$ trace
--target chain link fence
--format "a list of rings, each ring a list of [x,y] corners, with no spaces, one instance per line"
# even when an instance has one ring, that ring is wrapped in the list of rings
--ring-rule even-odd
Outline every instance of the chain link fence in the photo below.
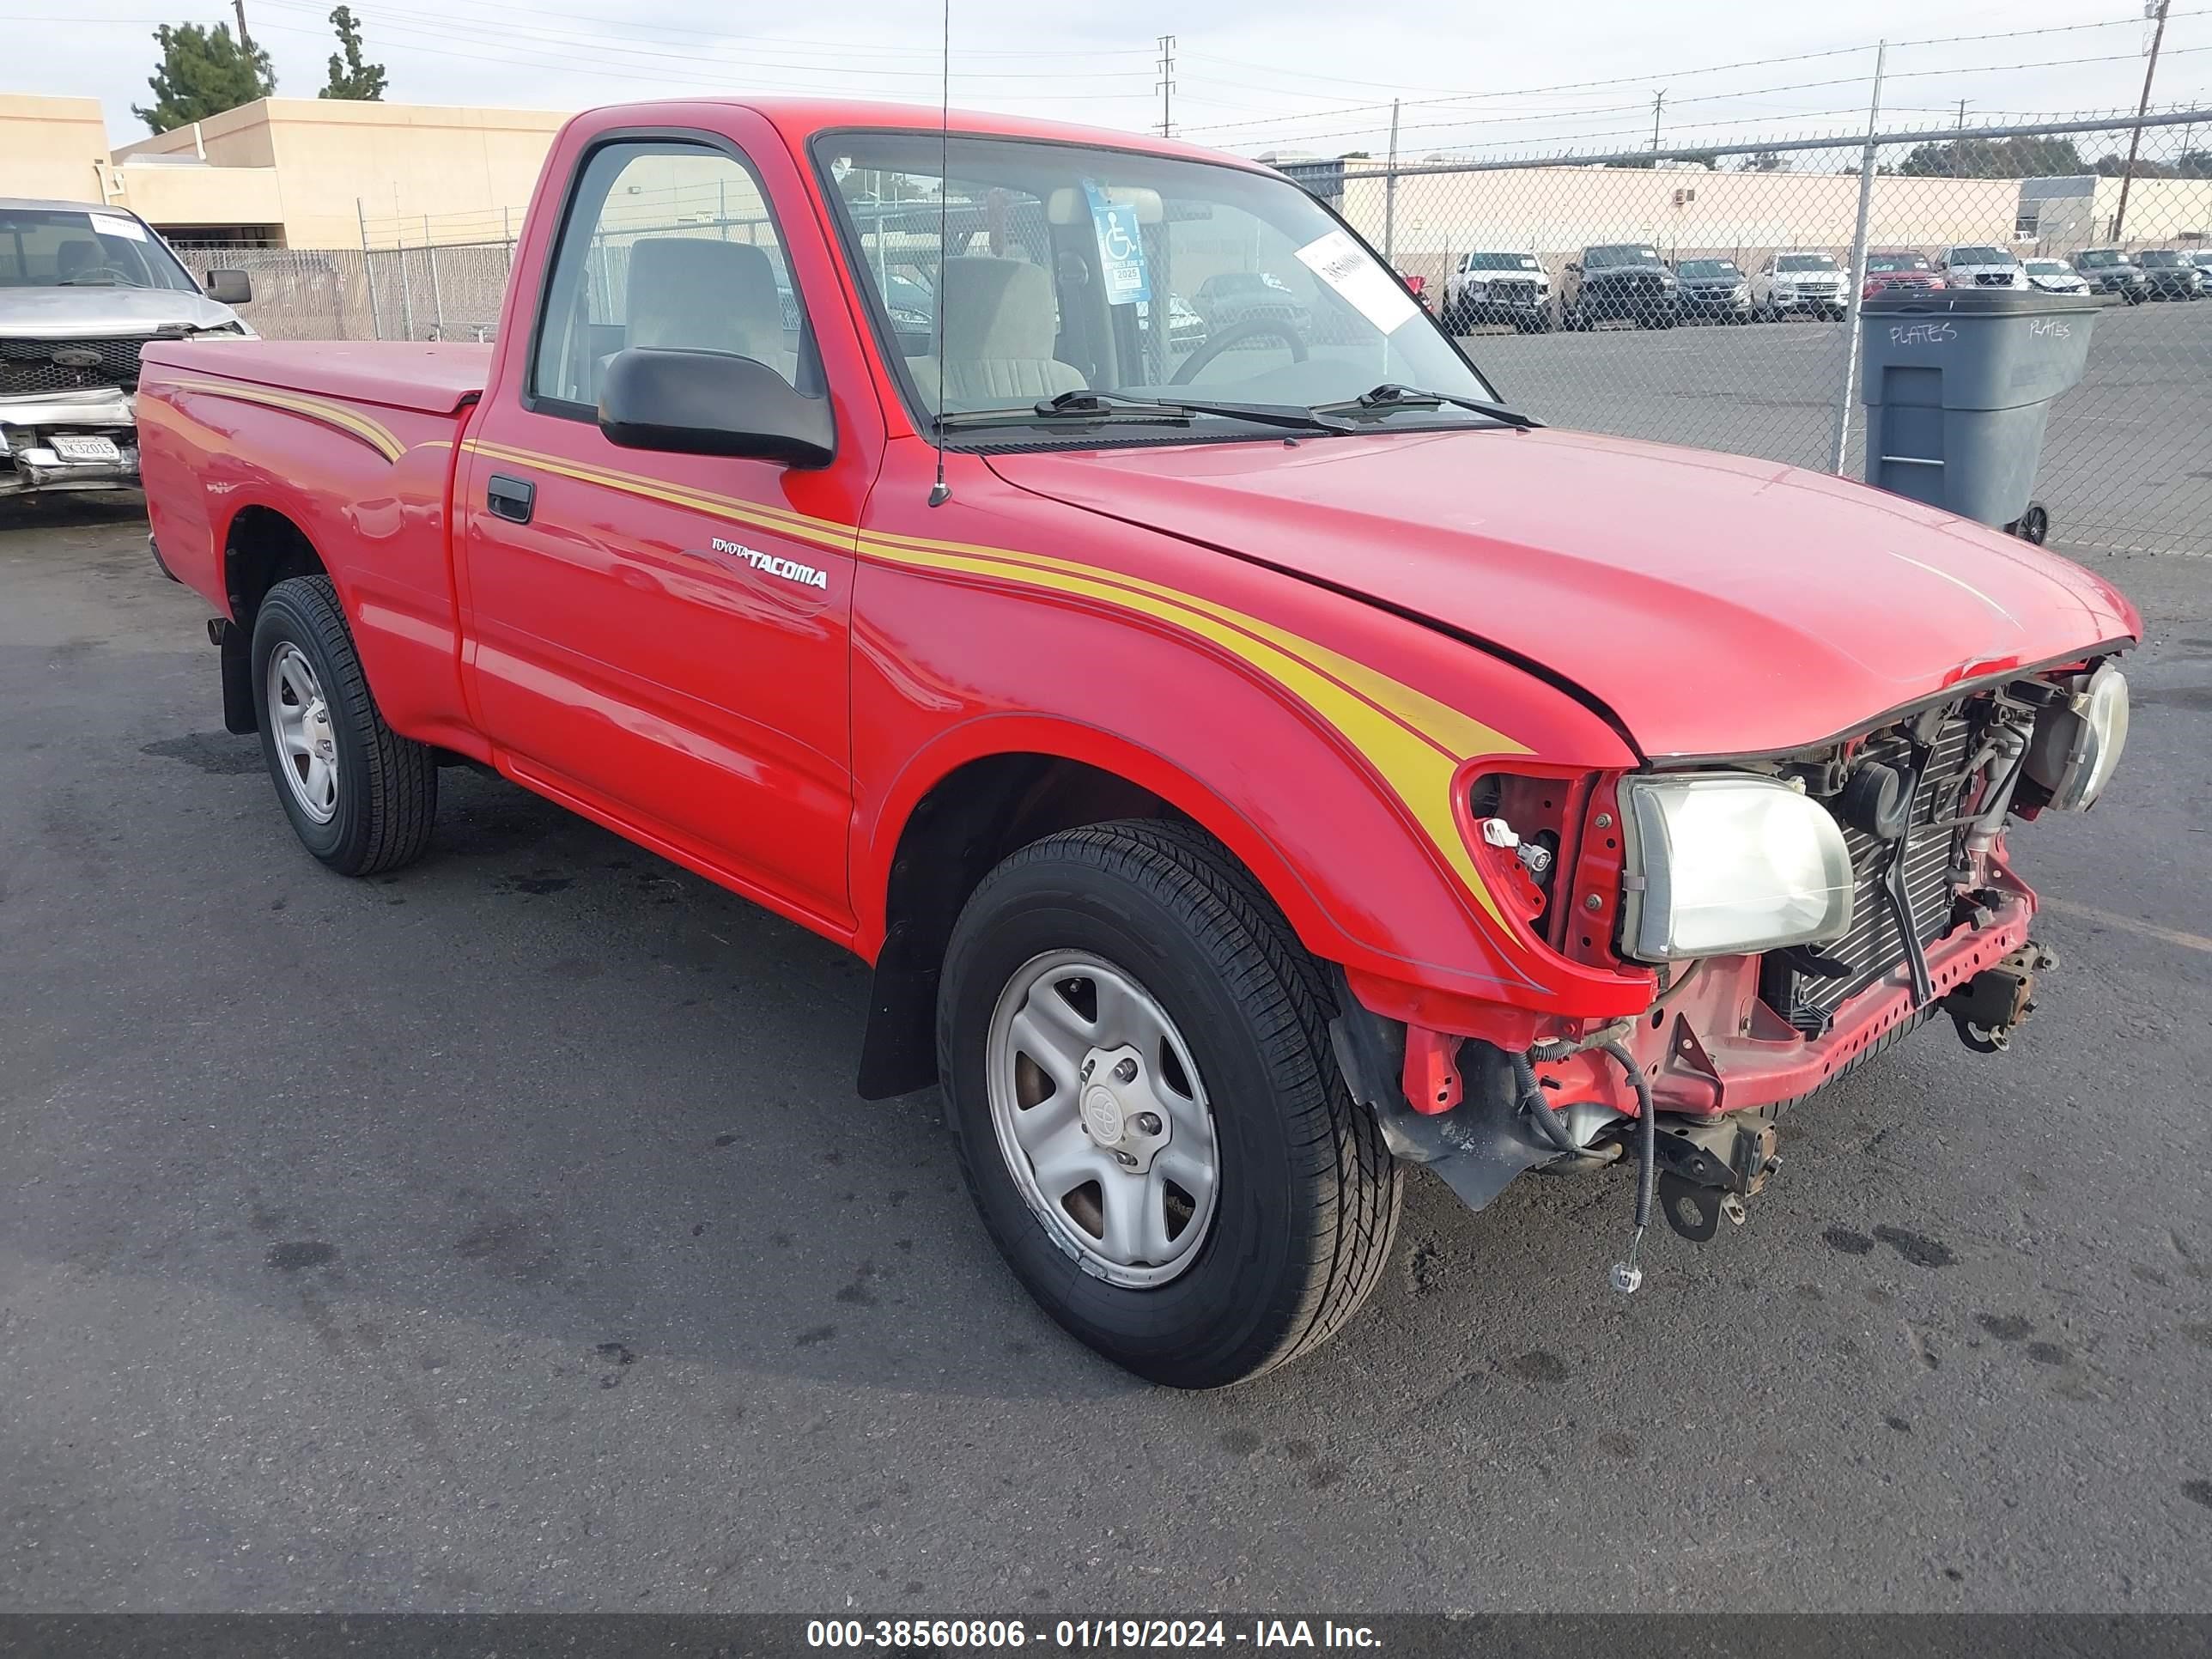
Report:
[[[2060,543],[2087,550],[2201,550],[2212,500],[2212,110],[2057,123],[1831,135],[1735,146],[1390,167],[1358,160],[1285,164],[1282,169],[1332,203],[1410,279],[1510,402],[1554,424],[1753,455],[1856,476],[1862,470],[1863,418],[1851,373],[1861,295],[1894,283],[2011,283],[2088,293],[2100,305],[2085,381],[2054,407],[2038,483]],[[179,248],[192,268],[244,268],[254,281],[253,325],[269,338],[483,340],[495,334],[514,254],[510,239],[441,241],[425,221],[422,244],[346,250]],[[1639,299],[1634,273],[1656,263],[1669,273],[1664,292]]]
[[[327,250],[177,245],[176,250],[196,275],[217,268],[246,270],[252,282],[254,298],[246,315],[261,336],[276,339],[489,340],[495,333],[514,251],[511,241]]]
[[[1401,167],[1306,162],[1285,168],[1338,207],[1420,290],[1510,403],[1555,424],[1733,452],[1856,476],[1862,470],[1863,416],[1851,374],[1861,296],[1893,284],[2027,285],[2089,295],[2100,306],[2086,380],[2054,406],[2037,486],[2061,543],[2087,550],[2201,550],[2212,496],[2212,111],[2041,125],[1895,131],[1706,149]]]

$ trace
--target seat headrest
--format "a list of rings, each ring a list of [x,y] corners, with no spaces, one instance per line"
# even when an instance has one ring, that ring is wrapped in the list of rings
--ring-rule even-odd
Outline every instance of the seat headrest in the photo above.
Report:
[[[773,363],[783,347],[784,328],[773,262],[764,249],[748,244],[687,236],[644,238],[631,246],[627,283],[627,343],[633,346],[657,346],[731,351]]]
[[[1052,359],[1057,331],[1054,296],[1050,275],[1043,267],[1020,260],[989,256],[960,256],[945,260],[939,287],[944,312],[945,351],[949,361]]]

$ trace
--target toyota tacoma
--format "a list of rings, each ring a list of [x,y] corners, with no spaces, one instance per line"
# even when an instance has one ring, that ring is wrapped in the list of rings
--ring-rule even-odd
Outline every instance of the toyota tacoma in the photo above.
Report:
[[[279,805],[308,853],[343,876],[394,870],[434,848],[441,765],[467,761],[499,773],[858,953],[874,970],[858,1091],[872,1099],[938,1085],[981,1221],[1022,1283],[1068,1331],[1142,1376],[1189,1388],[1231,1383],[1316,1346],[1350,1319],[1385,1270],[1407,1164],[1424,1164],[1478,1210],[1523,1170],[1634,1172],[1620,1236],[1591,1266],[1633,1290],[1656,1191],[1678,1231],[1706,1235],[1774,1176],[1778,1114],[1936,1018],[1984,1053],[2014,1042],[2050,961],[2011,841],[2019,821],[2095,803],[2122,753],[2136,612],[2100,577],[1992,530],[1851,482],[1762,461],[1550,428],[1512,408],[1329,208],[1267,167],[1177,143],[1028,121],[851,104],[700,100],[588,112],[563,129],[524,226],[495,344],[150,345],[137,408],[157,562],[206,599],[228,726],[258,736]],[[1284,296],[1182,337],[1168,298],[1213,284]],[[902,327],[882,285],[891,263],[924,266],[933,327]],[[1651,302],[1674,303],[1656,253],[1630,249]]]

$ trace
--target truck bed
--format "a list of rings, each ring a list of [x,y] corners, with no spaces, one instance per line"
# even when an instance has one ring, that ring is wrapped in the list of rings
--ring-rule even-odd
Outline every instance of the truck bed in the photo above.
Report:
[[[302,541],[337,587],[387,720],[404,734],[481,757],[487,752],[466,715],[458,677],[459,618],[447,539],[459,437],[490,371],[491,348],[470,343],[242,342],[154,343],[144,349],[137,406],[142,471],[158,555],[165,570],[203,595],[219,617],[250,610],[269,582],[307,568],[292,556]]]
[[[199,374],[213,374],[250,384],[438,415],[452,415],[482,394],[490,369],[491,346],[459,343],[258,341],[245,343],[153,343],[143,348],[142,364],[163,369]]]

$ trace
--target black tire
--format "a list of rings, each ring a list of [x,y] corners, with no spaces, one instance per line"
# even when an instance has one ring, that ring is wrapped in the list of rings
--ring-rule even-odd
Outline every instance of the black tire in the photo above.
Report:
[[[938,1045],[948,1114],[971,1195],[996,1245],[1032,1297],[1067,1331],[1117,1364],[1157,1383],[1200,1389],[1239,1382],[1323,1344],[1365,1302],[1387,1264],[1399,1212],[1402,1178],[1371,1113],[1351,1099],[1334,1059],[1327,1027],[1334,1008],[1324,979],[1260,888],[1209,836],[1179,823],[1144,819],[1060,833],[1016,852],[989,874],[962,911],[949,945],[939,991]],[[1090,1273],[1031,1211],[1001,1152],[991,1111],[987,1071],[988,1034],[1000,996],[1027,962],[1062,948],[1093,954],[1135,980],[1169,1012],[1187,1042],[1212,1103],[1218,1152],[1218,1189],[1208,1232],[1189,1267],[1157,1288],[1128,1289]]]
[[[252,689],[264,755],[281,804],[303,845],[321,862],[341,875],[362,876],[398,868],[417,859],[427,848],[435,814],[437,773],[434,750],[394,733],[376,707],[331,582],[325,576],[284,580],[269,590],[255,617],[250,653]],[[305,657],[321,688],[329,715],[337,778],[335,808],[328,822],[318,822],[301,805],[284,773],[287,765],[269,709],[271,661],[286,643]]]

